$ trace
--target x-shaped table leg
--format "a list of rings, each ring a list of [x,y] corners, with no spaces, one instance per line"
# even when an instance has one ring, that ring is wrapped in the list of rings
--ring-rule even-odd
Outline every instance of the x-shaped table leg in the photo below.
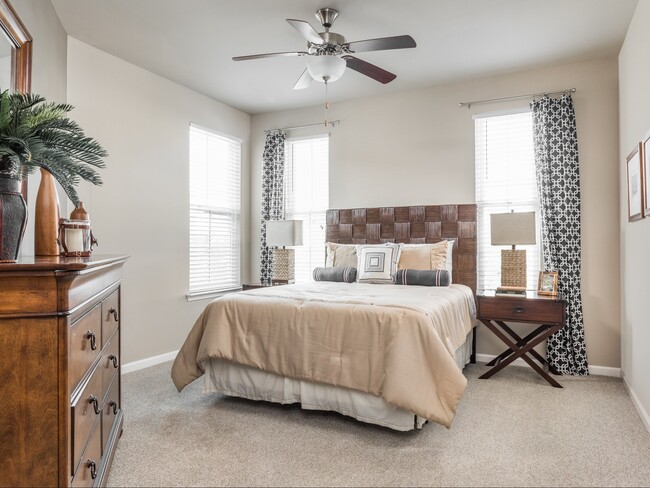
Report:
[[[523,346],[531,339],[537,335],[546,328],[546,325],[542,325],[523,338],[522,338],[506,324],[502,321],[495,320],[495,322],[503,328],[516,342],[518,346]],[[508,349],[487,363],[487,366],[493,366],[513,353],[511,349]],[[538,360],[542,364],[546,364],[546,359],[533,349],[529,353]]]
[[[540,334],[535,336],[528,342],[524,344],[514,342],[493,323],[489,320],[481,320],[497,337],[509,347],[512,352],[495,366],[481,376],[480,379],[485,379],[489,378],[513,362],[520,357],[525,361],[539,374],[550,383],[554,387],[563,388],[555,379],[548,375],[540,365],[535,362],[529,353],[538,344],[563,327],[560,325],[551,326],[543,325],[537,328],[535,332]],[[524,342],[520,338],[517,342]],[[503,322],[497,321],[500,326]]]

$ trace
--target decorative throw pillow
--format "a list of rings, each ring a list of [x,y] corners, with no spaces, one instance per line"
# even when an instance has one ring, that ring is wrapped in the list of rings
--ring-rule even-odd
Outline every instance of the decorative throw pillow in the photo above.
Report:
[[[356,245],[341,244],[328,242],[326,245],[326,260],[325,267],[356,267],[357,263],[357,252]]]
[[[431,252],[431,267],[428,269],[446,269],[448,253],[448,241],[443,240],[433,245]]]
[[[431,262],[432,258],[431,251],[431,246],[428,244],[403,244],[401,250],[398,265],[398,269],[417,269],[426,270],[431,269]]]
[[[440,269],[428,270],[404,269],[396,272],[394,276],[394,283],[401,285],[439,286],[449,286],[451,283],[451,275],[449,271]]]
[[[457,239],[451,239],[446,241],[448,246],[446,257],[446,264],[444,267],[449,273],[450,284],[452,283],[453,259],[453,250],[454,244]]]
[[[422,270],[441,269],[445,269],[448,245],[445,240],[434,244],[402,244],[398,265],[398,269],[418,269]]]
[[[355,267],[316,267],[313,272],[313,277],[315,281],[324,281],[339,282],[352,283],[356,281],[357,271]]]
[[[357,281],[361,283],[392,283],[392,276],[397,270],[397,263],[399,259],[400,244],[387,243],[382,245],[361,245],[357,247],[358,262],[357,266],[358,276]]]

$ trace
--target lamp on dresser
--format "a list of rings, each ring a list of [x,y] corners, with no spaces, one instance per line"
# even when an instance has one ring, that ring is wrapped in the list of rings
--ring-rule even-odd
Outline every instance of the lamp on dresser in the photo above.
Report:
[[[516,250],[515,245],[531,245],[536,244],[535,212],[512,212],[490,215],[491,225],[491,245],[512,245],[512,249],[501,249],[501,286],[526,291],[526,250]]]
[[[273,263],[272,280],[273,284],[282,284],[293,283],[295,279],[295,249],[286,249],[286,246],[299,246],[303,244],[302,220],[277,220],[275,221],[267,221],[266,226],[266,243],[268,247],[276,247],[273,256]]]

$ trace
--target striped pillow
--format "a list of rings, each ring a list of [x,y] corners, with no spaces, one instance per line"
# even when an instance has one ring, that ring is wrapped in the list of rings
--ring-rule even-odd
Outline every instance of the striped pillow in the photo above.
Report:
[[[451,283],[450,273],[446,270],[436,269],[428,270],[402,269],[404,270],[398,270],[393,276],[394,284],[403,285],[437,286],[449,286]]]
[[[340,282],[351,283],[356,281],[357,271],[355,267],[318,267],[313,270],[313,277],[315,281],[323,281]]]

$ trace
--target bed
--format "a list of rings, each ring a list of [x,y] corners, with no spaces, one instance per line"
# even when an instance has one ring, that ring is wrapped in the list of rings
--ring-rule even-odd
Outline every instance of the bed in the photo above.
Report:
[[[453,285],[445,287],[320,282],[265,288],[227,295],[210,303],[194,325],[173,365],[172,378],[179,391],[204,374],[204,391],[281,403],[300,403],[302,408],[335,411],[362,421],[404,431],[419,428],[428,420],[450,427],[466,384],[462,369],[470,359],[475,322],[476,246],[476,205],[442,205],[411,207],[335,210],[327,211],[327,241],[343,244],[378,244],[391,241],[416,244],[432,243],[447,239],[453,241]]]

